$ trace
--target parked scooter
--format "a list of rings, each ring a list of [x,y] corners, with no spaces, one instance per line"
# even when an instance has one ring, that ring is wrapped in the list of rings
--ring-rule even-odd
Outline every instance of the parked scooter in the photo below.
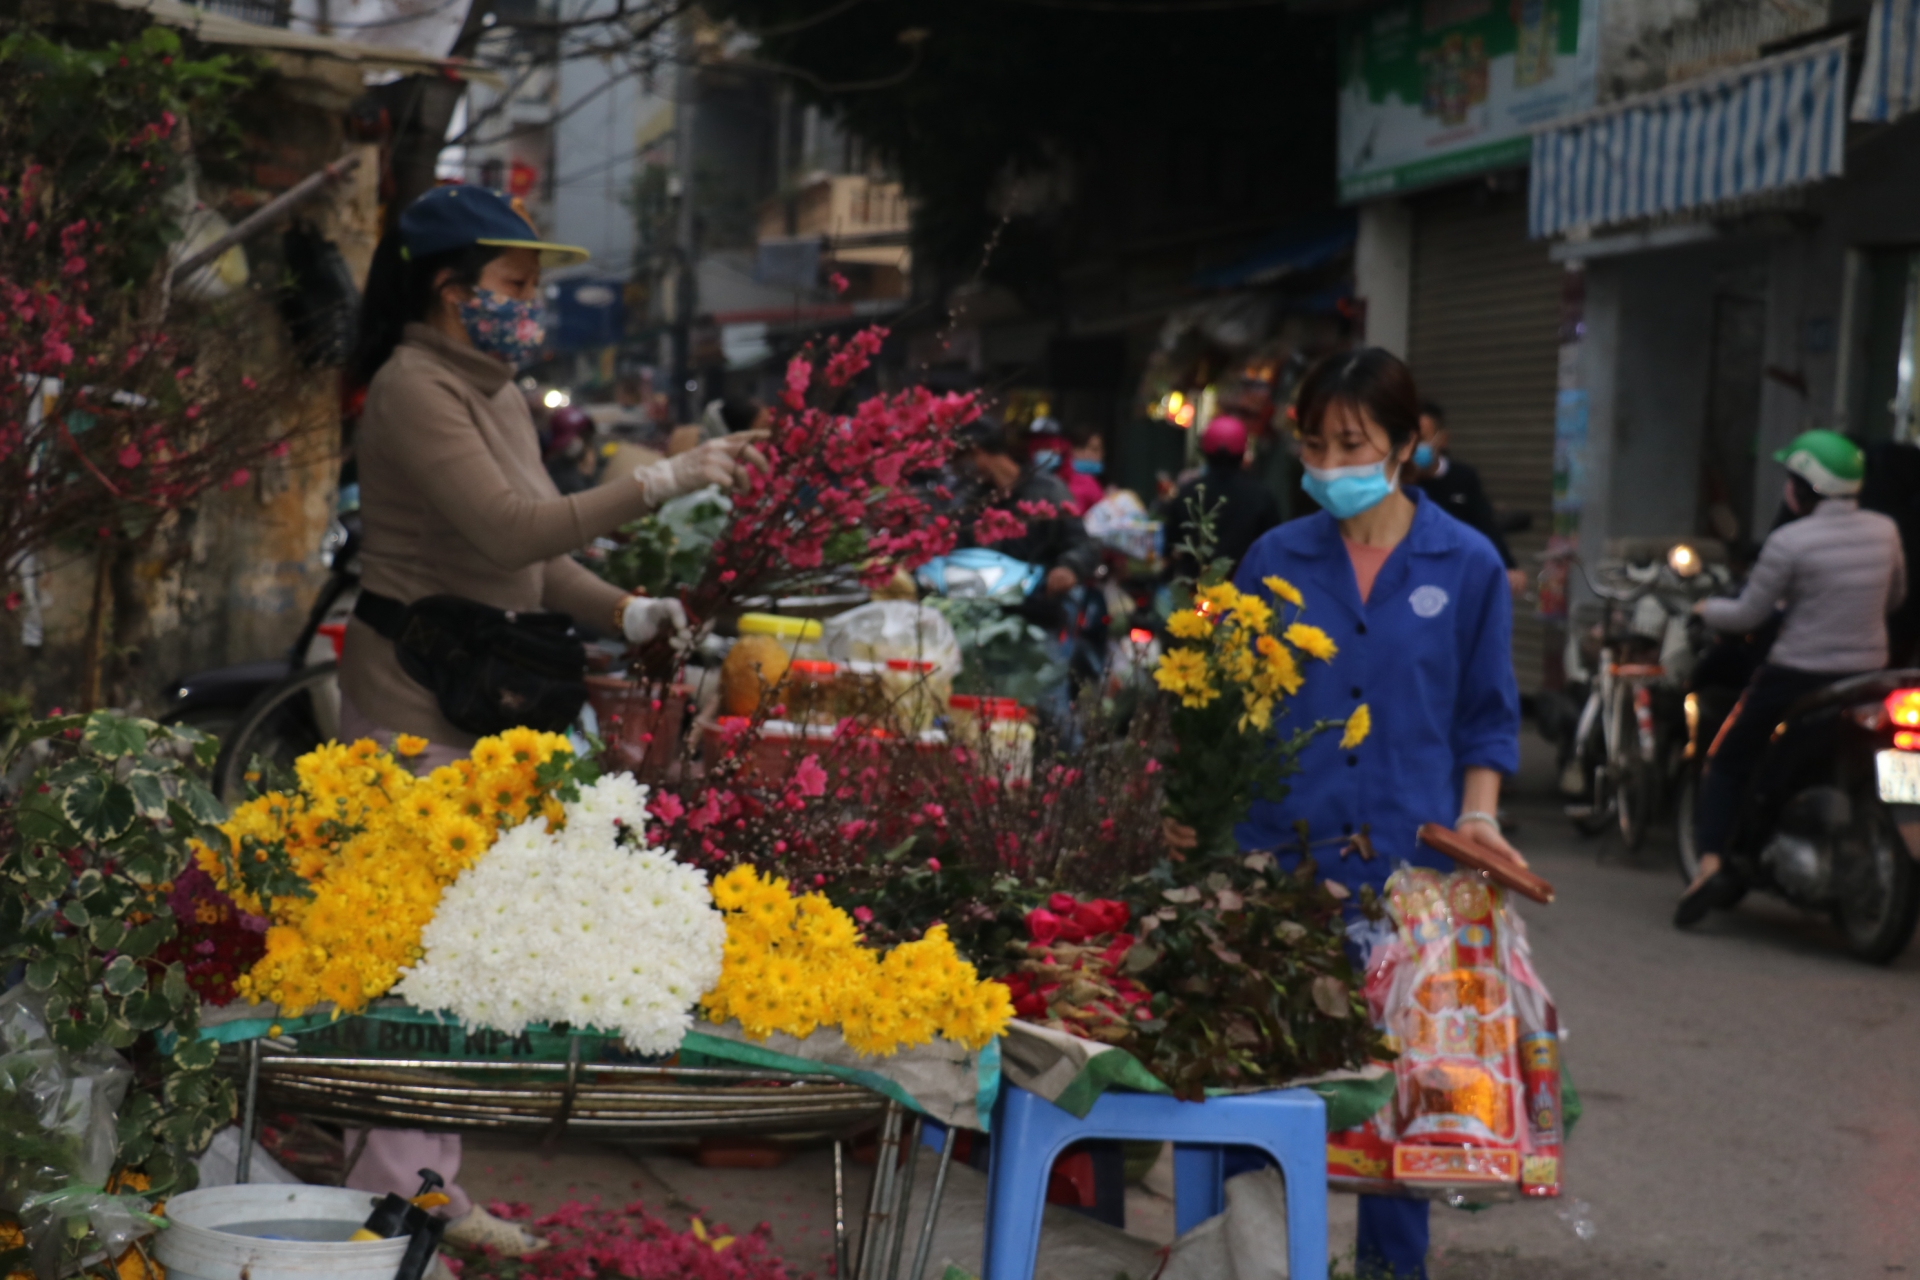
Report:
[[[320,556],[329,573],[285,657],[196,673],[180,680],[172,690],[172,703],[161,716],[162,722],[190,724],[221,741],[212,781],[215,792],[230,803],[244,795],[248,771],[256,757],[274,767],[290,768],[296,757],[339,735],[338,661],[360,581],[358,513],[350,511],[333,520],[323,538]]]

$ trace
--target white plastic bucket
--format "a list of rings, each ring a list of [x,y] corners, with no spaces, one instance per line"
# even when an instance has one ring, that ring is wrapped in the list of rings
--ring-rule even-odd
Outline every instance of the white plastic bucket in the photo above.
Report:
[[[170,1280],[311,1280],[323,1276],[346,1280],[393,1280],[405,1252],[407,1238],[347,1244],[343,1239],[367,1219],[375,1197],[363,1190],[285,1184],[212,1187],[176,1195],[167,1201],[165,1213],[170,1225],[154,1237],[153,1254],[167,1269]],[[235,1228],[285,1235],[315,1234],[314,1240],[269,1239],[234,1232]]]

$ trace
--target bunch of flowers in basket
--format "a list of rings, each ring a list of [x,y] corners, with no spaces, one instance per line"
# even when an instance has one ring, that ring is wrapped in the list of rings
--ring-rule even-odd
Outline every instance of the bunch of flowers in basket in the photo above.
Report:
[[[422,930],[433,917],[445,889],[492,845],[499,831],[538,816],[557,826],[566,820],[562,805],[595,770],[575,758],[563,736],[515,729],[477,742],[470,757],[418,778],[372,741],[322,746],[296,762],[297,788],[267,793],[238,806],[221,829],[225,847],[197,846],[198,863],[242,910],[269,918],[264,956],[233,985],[243,999],[274,1002],[289,1017],[328,1001],[341,1013],[354,1013],[393,986],[403,968],[420,959]],[[402,756],[417,754],[426,743],[403,735],[395,745]]]
[[[719,976],[726,928],[708,893],[705,873],[676,861],[666,851],[643,844],[647,791],[628,775],[611,775],[580,788],[578,798],[564,802],[560,827],[529,820],[509,830],[444,893],[420,940],[425,954],[402,978],[395,991],[418,1008],[453,1012],[465,1023],[515,1034],[533,1022],[562,1022],[620,1033],[628,1048],[662,1055],[676,1049],[692,1024],[691,1007]]]
[[[1110,899],[1081,900],[1068,893],[1054,893],[1046,906],[1029,911],[1026,921],[1030,942],[1012,948],[1018,958],[1013,970],[999,979],[1009,988],[1018,1017],[1089,1039],[1118,1044],[1131,1039],[1137,1023],[1152,1019],[1149,991],[1121,972],[1136,939],[1126,931],[1133,912],[1125,903]]]
[[[803,1038],[822,1026],[838,1025],[849,1046],[861,1053],[879,1057],[930,1041],[937,1035],[978,1049],[1000,1034],[1013,1014],[1005,986],[980,979],[974,966],[958,956],[943,926],[933,926],[921,939],[897,945],[883,955],[864,945],[854,919],[818,894],[794,894],[786,883],[742,865],[713,883],[714,902],[728,915],[725,961],[719,981],[703,1002],[710,1020],[719,1023],[733,1017],[750,1037],[761,1039],[776,1031]]]

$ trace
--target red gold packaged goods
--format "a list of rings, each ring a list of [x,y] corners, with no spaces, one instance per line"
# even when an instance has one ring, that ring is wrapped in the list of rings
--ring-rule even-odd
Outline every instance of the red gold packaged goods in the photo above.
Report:
[[[1374,947],[1368,966],[1367,993],[1371,1014],[1388,1032],[1397,1050],[1392,1101],[1365,1126],[1334,1137],[1329,1148],[1329,1176],[1396,1183],[1407,1186],[1504,1185],[1529,1196],[1558,1196],[1563,1136],[1557,1020],[1550,997],[1531,967],[1523,924],[1505,900],[1505,892],[1472,869],[1449,873],[1404,867],[1387,881],[1385,897],[1393,935]]]

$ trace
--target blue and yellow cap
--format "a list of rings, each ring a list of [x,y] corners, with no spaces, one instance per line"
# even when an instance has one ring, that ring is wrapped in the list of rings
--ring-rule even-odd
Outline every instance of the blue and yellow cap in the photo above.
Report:
[[[475,244],[507,248],[527,248],[538,252],[542,267],[558,267],[586,261],[590,255],[586,249],[542,241],[528,219],[504,195],[480,186],[448,185],[432,188],[408,205],[398,220],[404,255],[410,259],[422,258]]]

